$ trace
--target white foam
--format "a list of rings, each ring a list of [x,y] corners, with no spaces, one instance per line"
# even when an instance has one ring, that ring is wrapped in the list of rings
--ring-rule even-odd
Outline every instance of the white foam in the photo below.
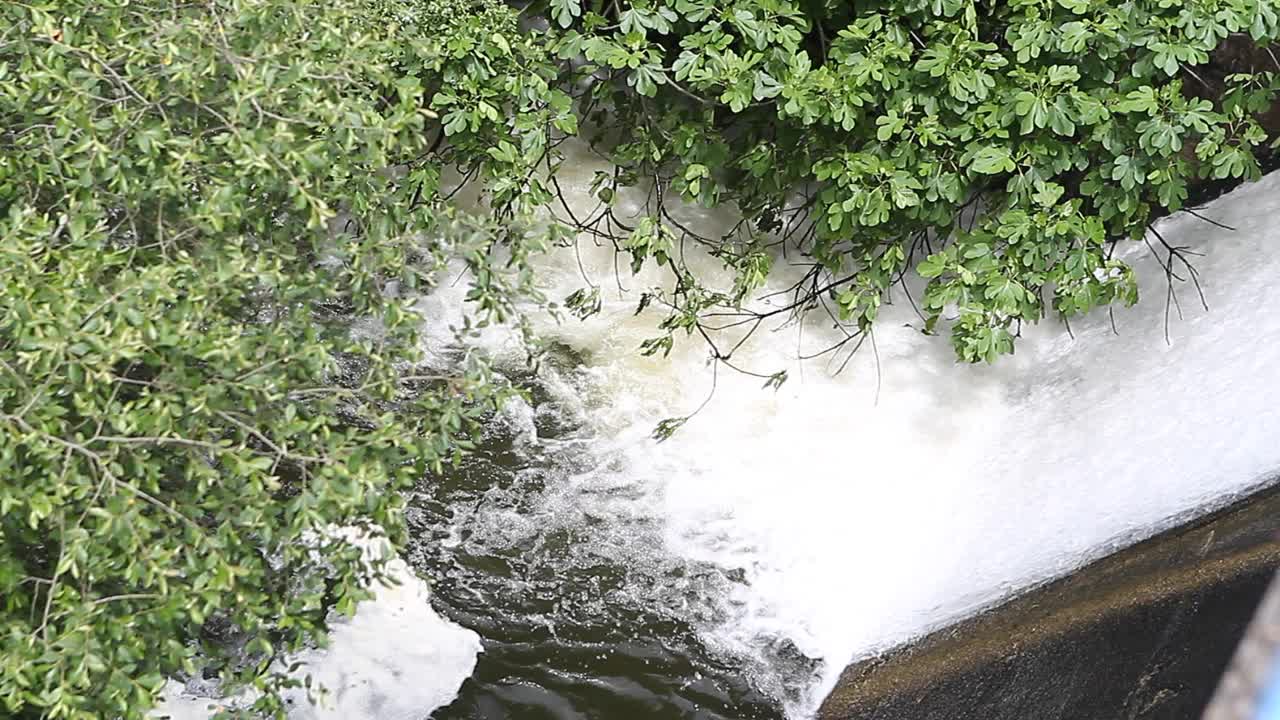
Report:
[[[1140,243],[1126,249],[1145,296],[1137,308],[1115,310],[1116,336],[1105,312],[1073,322],[1074,338],[1055,320],[1027,330],[1015,355],[990,366],[957,365],[947,339],[924,337],[905,297],[884,310],[874,338],[838,376],[824,360],[799,362],[797,353],[825,348],[837,337],[819,322],[759,334],[735,355],[736,362],[757,371],[789,370],[791,379],[778,391],[760,389],[760,380],[720,370],[714,400],[665,444],[648,438],[656,422],[694,410],[712,387],[707,348],[695,337],[679,343],[669,359],[641,357],[636,348],[656,333],[657,312],[633,315],[640,290],[668,280],[651,269],[615,278],[613,247],[582,246],[539,259],[539,280],[554,299],[583,286],[580,267],[602,290],[603,312],[585,322],[541,320],[539,332],[579,350],[587,360],[578,382],[547,385],[591,432],[596,465],[549,480],[542,506],[516,517],[506,510],[475,519],[477,535],[524,535],[589,516],[604,555],[619,562],[660,563],[659,555],[718,565],[744,580],[710,586],[723,595],[695,600],[715,607],[686,609],[707,643],[757,661],[760,673],[771,673],[768,642],[781,637],[823,663],[820,673],[787,708],[794,718],[810,717],[847,663],[909,641],[1168,526],[1176,519],[1217,507],[1266,480],[1280,465],[1280,282],[1280,174],[1213,202],[1202,214],[1236,227],[1233,233],[1183,214],[1160,223],[1168,242],[1206,253],[1196,263],[1211,311],[1200,310],[1191,286],[1181,288],[1183,318],[1172,317],[1165,342],[1164,272]],[[412,578],[335,631],[333,648],[310,657],[315,671],[343,690],[314,717],[420,717],[450,698],[474,665],[478,639],[432,613],[419,580]],[[426,348],[445,357],[455,338],[446,327],[461,318],[462,287],[446,283],[418,306],[428,314]],[[580,218],[590,214],[592,172],[605,168],[579,145],[569,144],[560,182]],[[473,340],[497,357],[523,358],[517,335],[492,330]],[[685,210],[685,219],[716,235],[736,222],[730,211]],[[731,280],[715,261],[690,250],[691,261],[701,277],[726,287]],[[767,290],[788,287],[797,275],[780,267]],[[527,407],[511,407],[507,420],[528,427]],[[635,588],[646,601],[663,588]]]
[[[300,679],[310,674],[314,688],[325,689],[310,701],[305,688],[290,689],[284,694],[291,720],[418,720],[454,699],[461,684],[473,672],[481,646],[477,634],[441,618],[430,606],[428,588],[398,556],[388,561],[387,571],[394,582],[377,586],[374,598],[361,602],[352,618],[336,620],[331,626],[328,646],[321,650],[308,650],[289,658],[284,664],[302,663],[292,674]],[[213,715],[219,705],[239,706],[252,701],[246,696],[210,699],[170,681],[163,702],[151,715],[174,720],[205,720]],[[383,543],[347,533],[369,555],[385,552]]]
[[[680,343],[669,359],[639,357],[639,341],[655,334],[656,313],[633,316],[637,294],[660,275],[614,278],[612,248],[583,247],[545,260],[539,276],[551,297],[563,297],[583,284],[578,261],[603,289],[604,311],[588,321],[539,328],[588,356],[587,423],[597,434],[597,452],[615,459],[610,469],[639,491],[628,496],[645,516],[662,518],[665,552],[744,571],[747,582],[719,602],[728,618],[702,627],[709,642],[745,654],[760,653],[763,638],[786,637],[808,655],[825,660],[821,676],[790,709],[794,717],[808,717],[848,662],[901,644],[1168,526],[1175,518],[1215,507],[1264,481],[1280,464],[1280,282],[1280,176],[1273,175],[1214,203],[1201,214],[1237,227],[1233,233],[1184,214],[1159,224],[1166,240],[1206,253],[1196,263],[1211,311],[1202,311],[1189,284],[1179,291],[1184,318],[1172,317],[1165,342],[1164,272],[1140,243],[1126,249],[1145,296],[1137,308],[1115,310],[1116,336],[1105,312],[1073,322],[1074,337],[1052,319],[1025,332],[1015,355],[991,367],[958,365],[946,338],[926,338],[904,297],[883,313],[874,338],[837,377],[823,361],[797,362],[797,349],[820,350],[836,338],[818,323],[758,334],[734,359],[756,371],[790,370],[790,381],[778,392],[760,389],[760,380],[721,370],[714,400],[666,444],[647,439],[656,421],[695,409],[712,385],[707,349],[696,337]],[[561,183],[586,217],[593,160],[571,146]],[[721,232],[734,220],[725,212],[689,211],[690,221]],[[701,277],[730,282],[714,260],[694,258]],[[795,280],[784,267],[770,287],[783,289]]]

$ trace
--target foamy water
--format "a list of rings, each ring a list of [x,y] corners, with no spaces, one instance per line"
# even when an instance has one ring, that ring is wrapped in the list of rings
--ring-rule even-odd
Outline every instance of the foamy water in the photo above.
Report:
[[[428,586],[398,557],[391,558],[385,566],[391,582],[377,585],[374,598],[360,603],[353,618],[338,618],[331,624],[328,647],[301,652],[286,658],[285,666],[298,665],[291,675],[299,679],[311,676],[314,690],[310,697],[305,687],[288,689],[283,695],[291,720],[418,720],[454,698],[460,685],[472,671],[481,648],[477,634],[441,618],[430,606]],[[252,696],[220,697],[217,688],[194,683],[187,687],[172,681],[167,685],[164,702],[151,715],[158,720],[205,720],[222,708],[244,707],[252,702]],[[344,534],[369,556],[379,556],[386,551],[384,544],[348,531]]]
[[[771,639],[783,638],[822,663],[820,674],[787,709],[796,718],[810,717],[847,663],[905,643],[1183,519],[1219,506],[1266,481],[1280,465],[1280,284],[1274,280],[1280,270],[1280,176],[1270,176],[1210,205],[1200,213],[1235,227],[1230,232],[1185,214],[1163,221],[1159,229],[1170,244],[1206,253],[1195,259],[1210,311],[1204,312],[1190,283],[1178,288],[1183,317],[1173,310],[1166,337],[1164,269],[1145,246],[1130,243],[1124,253],[1139,275],[1144,300],[1135,309],[1116,308],[1114,328],[1105,311],[1073,322],[1073,336],[1055,319],[1026,330],[1015,354],[992,367],[958,365],[945,337],[927,338],[901,290],[876,327],[874,351],[868,342],[839,375],[827,359],[799,362],[796,355],[823,349],[839,338],[818,321],[758,334],[733,356],[736,363],[764,373],[787,369],[791,378],[779,391],[761,390],[761,380],[721,369],[712,401],[671,440],[659,445],[647,437],[658,421],[694,410],[712,387],[708,350],[696,336],[679,343],[669,359],[640,357],[638,344],[655,334],[656,313],[634,314],[638,292],[663,281],[660,274],[615,277],[613,250],[587,244],[547,259],[539,274],[551,297],[562,297],[584,284],[580,267],[603,289],[604,311],[586,322],[545,323],[539,330],[583,353],[588,380],[566,391],[580,394],[599,455],[609,461],[589,474],[564,477],[562,492],[548,491],[546,502],[566,510],[589,499],[572,488],[581,483],[626,487],[625,499],[611,498],[598,509],[620,516],[660,519],[663,553],[742,572],[746,580],[716,599],[717,619],[699,627],[709,644],[736,654],[761,656]],[[585,153],[567,161],[560,182],[588,215],[593,162]],[[686,219],[717,235],[735,220],[726,213],[685,210]],[[714,260],[692,260],[701,278],[730,282]],[[780,267],[769,289],[786,289],[799,275]],[[760,657],[759,672],[767,677],[770,660]]]
[[[589,434],[591,462],[574,464],[550,479],[527,517],[481,506],[465,517],[468,532],[497,544],[589,521],[599,556],[638,567],[688,563],[718,567],[735,581],[707,585],[690,599],[653,585],[627,589],[642,603],[658,603],[686,614],[707,646],[747,660],[761,688],[793,690],[785,702],[792,718],[810,718],[846,664],[912,640],[1257,487],[1280,466],[1280,304],[1280,252],[1280,175],[1274,175],[1211,204],[1202,214],[1236,227],[1233,233],[1184,214],[1160,223],[1167,242],[1206,253],[1195,261],[1210,309],[1204,312],[1190,284],[1179,287],[1182,316],[1172,315],[1166,337],[1164,269],[1146,247],[1134,243],[1124,251],[1139,275],[1144,300],[1135,308],[1104,312],[1073,322],[1073,335],[1053,319],[1026,330],[1015,355],[990,366],[958,365],[946,337],[928,337],[900,290],[868,342],[839,375],[827,359],[798,361],[839,338],[815,318],[803,326],[765,328],[733,356],[736,363],[762,373],[788,369],[790,380],[778,391],[761,389],[761,381],[720,368],[712,401],[665,444],[649,439],[656,422],[698,408],[713,385],[708,349],[696,336],[679,342],[668,359],[639,356],[639,342],[656,334],[657,312],[634,313],[640,291],[665,281],[660,272],[616,276],[613,249],[587,243],[540,258],[539,278],[549,296],[560,299],[584,285],[583,273],[602,289],[603,311],[588,321],[537,319],[539,333],[576,349],[585,362],[570,381],[544,377],[545,388]],[[361,610],[317,663],[358,675],[329,674],[339,697],[354,683],[366,689],[335,718],[422,717],[447,700],[475,664],[476,637],[436,616],[413,579]],[[451,342],[448,324],[460,317],[464,287],[447,285],[422,301],[430,351]],[[588,188],[598,161],[571,144],[560,180],[581,218],[595,205]],[[817,675],[781,678],[774,653],[780,639],[819,662]],[[685,220],[715,235],[735,221],[728,211],[684,210]],[[493,331],[478,343],[517,364],[525,351],[512,336]],[[693,256],[691,262],[702,279],[727,286],[731,279],[714,260]],[[526,408],[511,409],[528,443],[539,444]],[[767,291],[788,287],[801,272],[779,266]],[[392,699],[411,714],[380,712],[369,698]],[[438,682],[427,694],[418,693],[425,677]],[[399,670],[383,669],[369,659],[401,664]]]

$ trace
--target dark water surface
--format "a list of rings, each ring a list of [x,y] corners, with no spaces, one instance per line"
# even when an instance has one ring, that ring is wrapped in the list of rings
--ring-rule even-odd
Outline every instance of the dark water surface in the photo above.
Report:
[[[812,664],[787,647],[763,647],[760,655],[794,672],[763,672],[759,658],[743,659],[707,646],[698,630],[724,621],[718,602],[741,579],[719,569],[663,555],[660,519],[639,511],[635,495],[644,492],[611,474],[608,461],[592,456],[590,435],[575,425],[573,414],[535,386],[533,412],[497,420],[481,448],[460,471],[423,481],[411,501],[408,516],[412,540],[404,555],[433,583],[433,604],[444,616],[480,634],[485,649],[455,702],[434,712],[435,720],[670,719],[778,720],[784,716],[782,699],[801,691]],[[777,678],[795,675],[794,688]]]

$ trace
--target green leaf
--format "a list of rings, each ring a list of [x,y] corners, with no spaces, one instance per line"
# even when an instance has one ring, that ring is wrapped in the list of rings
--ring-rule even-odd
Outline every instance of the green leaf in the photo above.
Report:
[[[574,20],[582,16],[581,0],[551,0],[551,13],[554,20],[558,23],[560,27],[567,28],[571,26]]]
[[[939,254],[932,254],[922,261],[917,266],[917,271],[922,277],[931,279],[941,276],[946,269],[946,261],[945,257]]]
[[[1016,166],[1008,149],[1004,147],[992,146],[981,147],[973,156],[969,165],[971,171],[983,174],[998,174],[1014,170]]]

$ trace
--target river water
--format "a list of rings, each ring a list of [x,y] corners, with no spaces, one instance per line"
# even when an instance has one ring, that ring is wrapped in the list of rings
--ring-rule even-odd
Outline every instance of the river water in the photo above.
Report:
[[[760,380],[710,367],[706,346],[694,337],[678,343],[669,358],[644,358],[636,351],[661,316],[634,312],[639,292],[663,281],[660,274],[616,275],[613,250],[586,242],[540,259],[539,278],[550,297],[562,298],[588,281],[602,288],[603,311],[586,321],[537,318],[538,333],[559,347],[536,373],[523,366],[524,349],[515,337],[495,332],[477,340],[532,396],[496,417],[481,451],[457,474],[423,480],[411,501],[413,541],[404,556],[433,586],[409,615],[362,609],[364,646],[333,649],[324,659],[359,676],[363,695],[335,717],[472,719],[605,718],[809,718],[848,662],[891,649],[1257,487],[1280,465],[1280,214],[1280,175],[1272,175],[1212,203],[1200,213],[1235,228],[1227,231],[1184,213],[1159,224],[1165,240],[1205,254],[1194,259],[1209,311],[1188,283],[1166,321],[1166,281],[1159,260],[1141,243],[1124,249],[1145,293],[1139,306],[1080,319],[1068,330],[1054,320],[1025,331],[1015,354],[991,366],[958,366],[946,338],[928,337],[902,292],[883,313],[874,338],[838,374],[829,359],[797,360],[838,338],[817,320],[758,333],[734,357],[753,371],[790,371],[781,390],[762,389]],[[427,317],[428,350],[445,358],[462,305],[462,287],[447,283],[420,304]],[[560,181],[580,214],[590,211],[592,173],[606,168],[575,145]],[[715,394],[702,411],[665,443],[649,439],[656,422],[698,408],[715,383]],[[730,211],[684,210],[684,220],[716,235],[734,222]],[[408,690],[429,682],[451,690],[438,708]],[[713,259],[690,258],[703,280],[731,281]],[[770,288],[785,288],[801,270],[778,267]],[[405,643],[442,648],[406,658]]]

